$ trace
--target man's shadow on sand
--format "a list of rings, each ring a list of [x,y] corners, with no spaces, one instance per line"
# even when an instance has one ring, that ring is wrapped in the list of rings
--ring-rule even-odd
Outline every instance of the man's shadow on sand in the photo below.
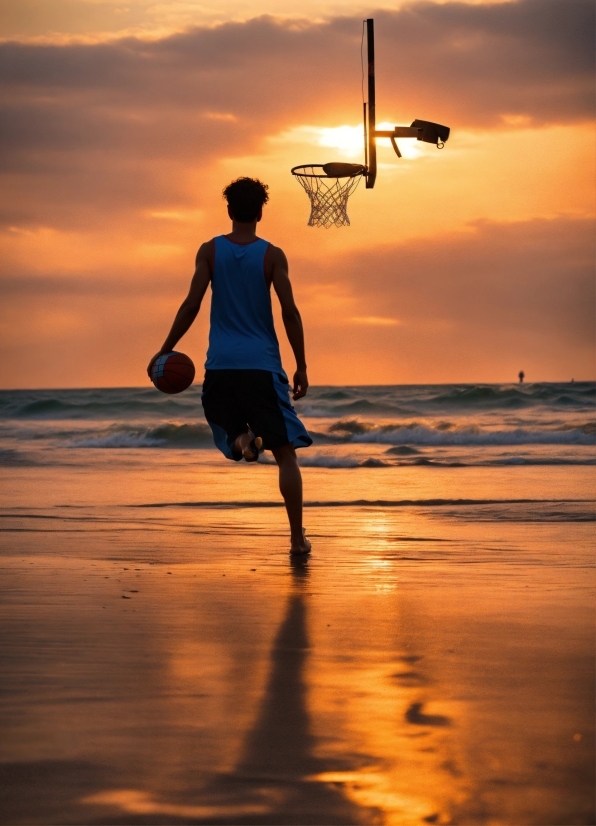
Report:
[[[254,726],[247,735],[242,755],[234,771],[220,778],[204,791],[210,804],[221,804],[224,797],[234,814],[224,815],[225,807],[219,816],[197,821],[218,824],[355,824],[375,822],[378,811],[370,809],[362,809],[345,797],[340,788],[314,778],[322,772],[354,769],[354,765],[343,760],[341,764],[315,757],[316,738],[312,733],[307,704],[307,686],[305,680],[305,669],[309,653],[309,641],[306,622],[307,612],[304,590],[309,576],[307,559],[292,560],[293,587],[289,595],[285,615],[272,646],[270,673]],[[239,813],[244,802],[244,814]]]

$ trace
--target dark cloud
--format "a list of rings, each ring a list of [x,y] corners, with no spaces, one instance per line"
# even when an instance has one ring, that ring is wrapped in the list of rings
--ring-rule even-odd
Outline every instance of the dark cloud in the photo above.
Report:
[[[244,22],[193,30],[151,42],[130,38],[103,44],[54,46],[5,43],[0,46],[0,78],[6,96],[75,104],[81,108],[105,106],[133,113],[156,107],[169,114],[178,106],[191,116],[206,110],[231,111],[267,129],[293,116],[299,123],[305,114],[348,106],[359,97],[359,48],[361,20],[345,17],[318,24],[295,24],[264,17]],[[594,6],[591,0],[522,0],[491,5],[416,3],[394,12],[376,12],[379,82],[387,109],[408,107],[417,113],[427,107],[458,126],[476,127],[498,124],[503,113],[527,116],[537,123],[566,122],[589,117],[593,114]]]
[[[520,116],[537,125],[585,120],[594,116],[594,4],[588,0],[522,0],[502,4],[470,6],[462,3],[412,5],[395,14],[378,14],[381,36],[379,54],[384,80],[381,90],[390,94],[397,78],[401,87],[408,86],[408,98],[416,107],[428,105],[427,115],[472,128],[482,125],[498,125],[503,116]]]

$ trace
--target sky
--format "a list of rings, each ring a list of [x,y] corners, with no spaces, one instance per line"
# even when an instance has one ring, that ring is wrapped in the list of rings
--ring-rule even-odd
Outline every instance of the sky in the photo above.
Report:
[[[595,155],[594,110],[594,6],[591,0],[510,0],[506,2],[405,2],[385,0],[366,6],[333,0],[175,0],[161,3],[154,0],[0,0],[1,201],[0,206],[0,284],[1,388],[144,386],[146,362],[160,347],[189,285],[198,244],[230,229],[221,189],[239,175],[258,177],[269,185],[270,197],[258,233],[285,250],[306,334],[309,379],[316,384],[369,384],[515,381],[521,369],[529,382],[595,379],[594,260]],[[407,125],[417,117],[449,125],[452,133],[444,149],[404,139],[399,161],[387,141],[379,141],[377,183],[371,191],[361,185],[349,199],[350,228],[308,228],[309,201],[289,170],[300,163],[363,162],[360,46],[363,17],[375,17],[378,123]],[[178,348],[191,356],[201,374],[207,339],[209,301]],[[295,368],[277,316],[286,371]]]

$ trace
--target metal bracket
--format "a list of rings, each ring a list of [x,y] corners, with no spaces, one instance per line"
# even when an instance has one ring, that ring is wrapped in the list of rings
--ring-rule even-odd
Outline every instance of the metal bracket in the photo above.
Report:
[[[392,130],[375,130],[374,134],[374,138],[389,138],[396,154],[398,158],[403,157],[395,140],[396,137],[403,138],[414,138],[419,139],[422,132],[422,128],[416,127],[401,127],[397,126]]]

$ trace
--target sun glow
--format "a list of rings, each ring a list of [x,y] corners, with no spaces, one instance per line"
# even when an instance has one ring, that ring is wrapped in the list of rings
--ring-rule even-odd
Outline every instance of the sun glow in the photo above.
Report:
[[[342,155],[353,158],[364,153],[364,131],[363,126],[354,126],[345,125],[334,128],[321,128],[316,130],[319,134],[318,143],[321,146],[337,148]],[[419,144],[416,140],[408,139],[401,139],[398,144],[403,158],[413,159],[419,157],[421,153]],[[395,124],[388,122],[377,123],[377,129],[386,131],[393,130]],[[389,138],[377,138],[377,147],[392,147]]]
[[[296,143],[306,143],[334,149],[337,156],[355,160],[364,159],[364,130],[362,125],[343,125],[336,127],[324,127],[306,126],[296,127],[277,136],[273,140]],[[421,153],[420,145],[416,140],[408,139],[400,139],[398,143],[402,156],[409,160],[419,157]],[[382,148],[386,147],[391,149],[391,144],[389,138],[377,138],[377,147]],[[377,123],[377,130],[392,130],[396,124],[387,122]]]
[[[420,157],[421,153],[420,144],[417,140],[409,138],[404,139],[398,139],[397,143],[403,158],[410,160]],[[398,124],[387,122],[382,122],[377,124],[377,130],[392,130]],[[377,147],[387,147],[391,148],[391,143],[389,138],[377,138]],[[397,160],[394,154],[393,158]]]
[[[354,126],[345,125],[333,128],[322,128],[318,130],[319,134],[318,145],[338,149],[343,156],[353,158],[364,153],[364,131],[362,126]]]
[[[363,125],[343,125],[336,127],[319,127],[308,125],[303,125],[283,132],[270,138],[274,143],[293,144],[304,144],[334,149],[333,157],[327,157],[319,159],[321,163],[333,160],[339,160],[343,158],[358,162],[364,162],[364,130]],[[404,159],[409,160],[416,159],[422,155],[420,142],[413,139],[398,139],[398,146]],[[381,151],[379,162],[386,152],[385,146],[390,149],[391,162],[398,161],[393,152],[389,138],[377,138],[377,145]],[[395,123],[385,122],[377,123],[377,129],[385,131],[393,130]]]
[[[322,128],[318,130],[319,134],[318,144],[321,146],[332,147],[338,150],[341,155],[351,158],[364,154],[364,131],[363,126],[354,126],[345,125],[334,128]],[[420,145],[416,140],[408,139],[401,139],[398,143],[400,151],[403,157],[409,160],[417,158],[421,155]],[[393,130],[395,123],[382,122],[377,124],[377,130]],[[392,147],[389,138],[377,138],[377,147]]]

